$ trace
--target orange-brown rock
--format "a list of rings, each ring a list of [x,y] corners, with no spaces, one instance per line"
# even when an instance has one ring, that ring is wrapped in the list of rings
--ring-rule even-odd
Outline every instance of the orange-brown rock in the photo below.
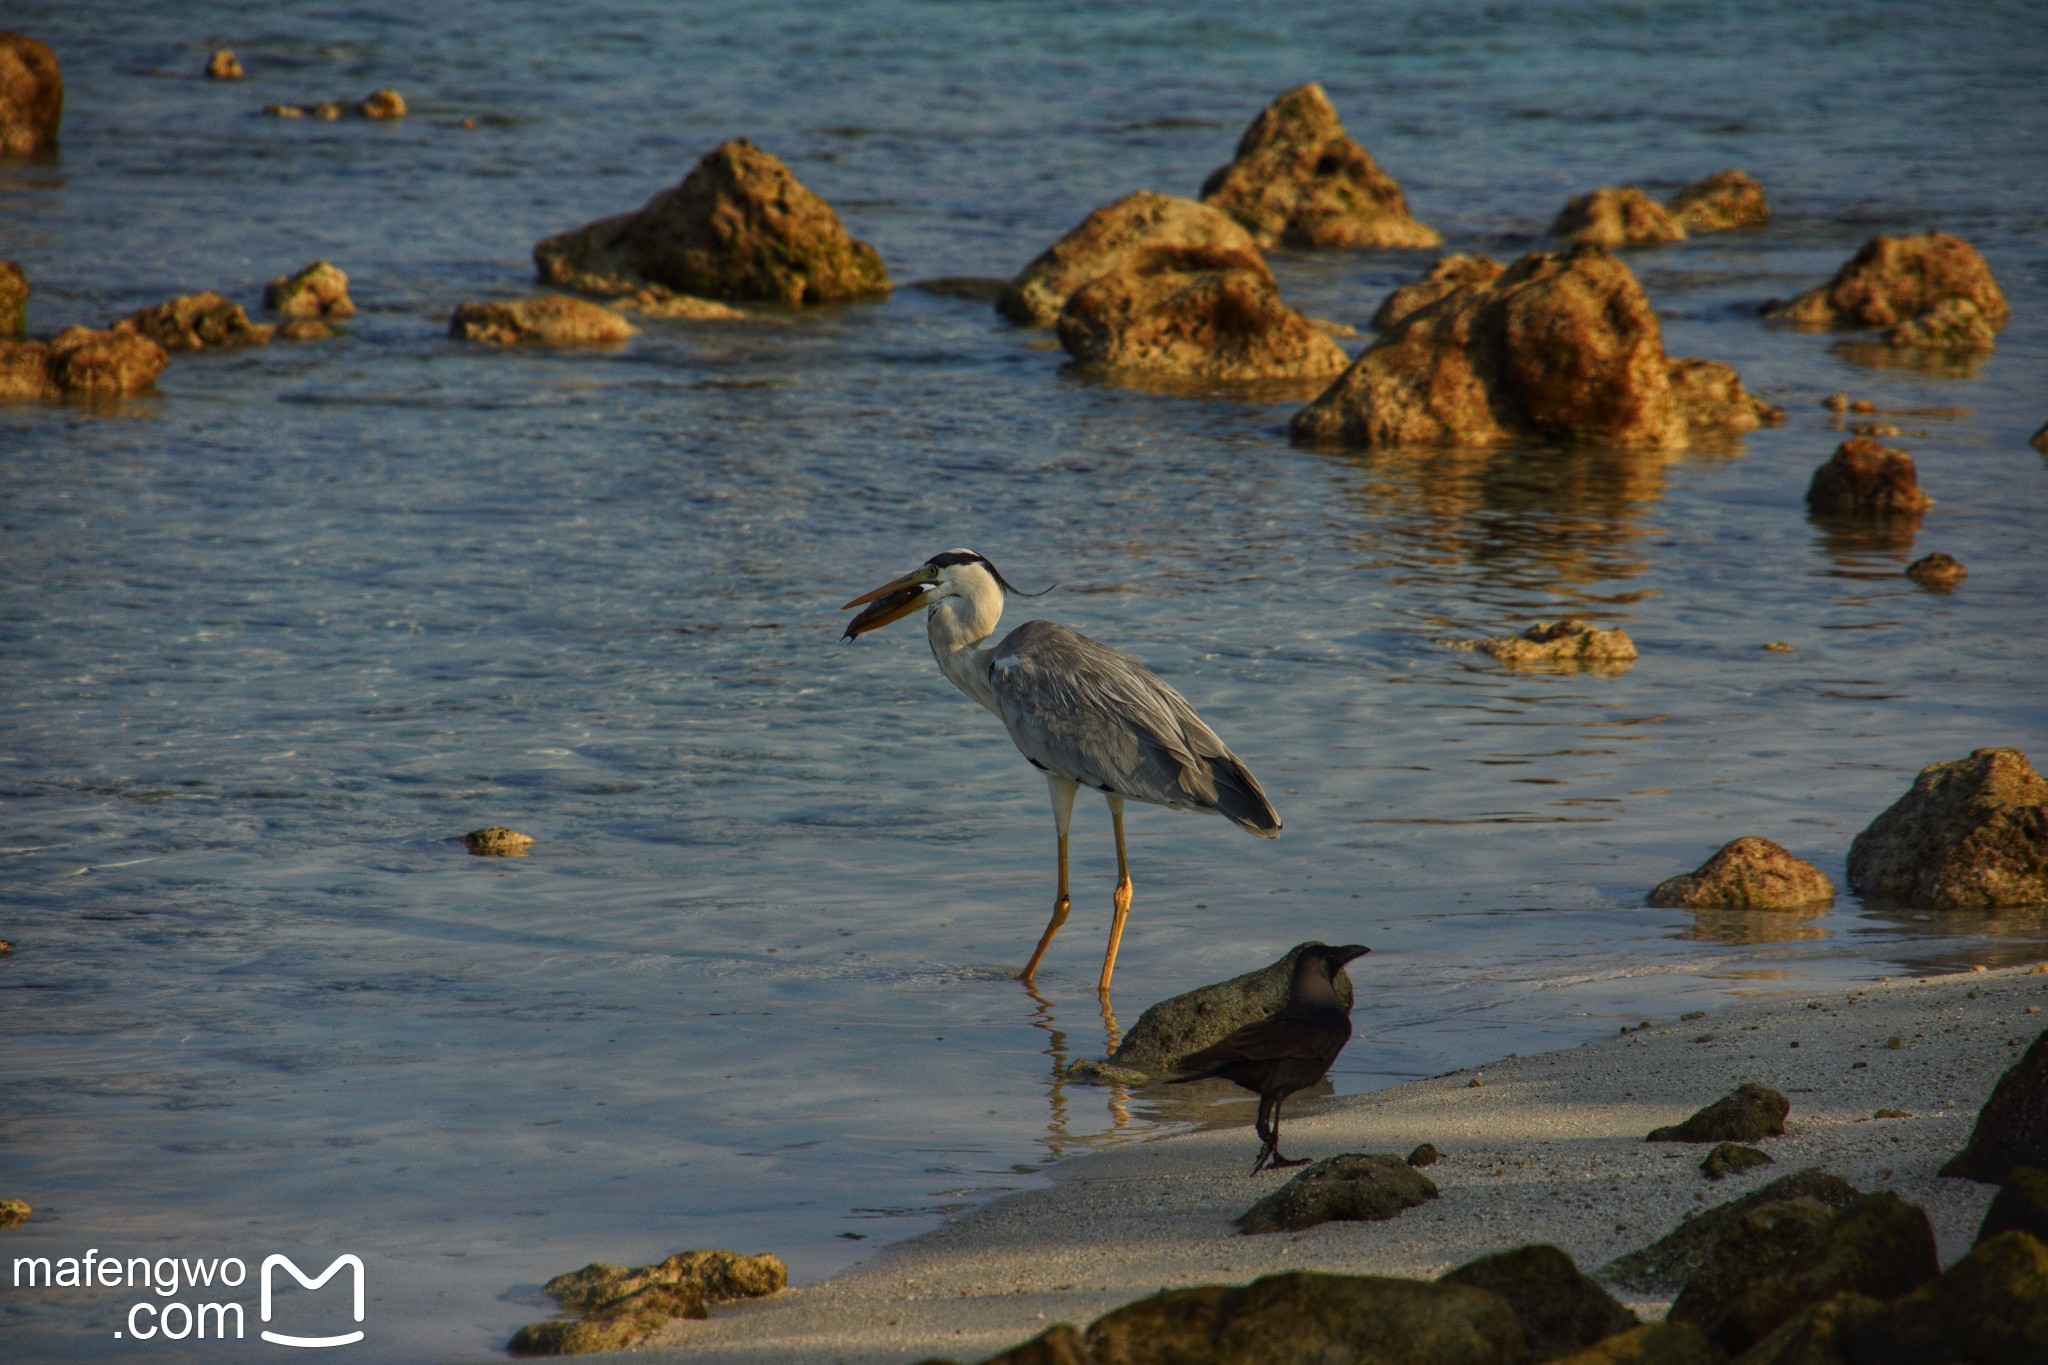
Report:
[[[348,275],[329,262],[321,260],[307,264],[294,274],[275,277],[265,286],[264,307],[285,317],[299,319],[338,319],[353,316],[356,310],[348,293]]]
[[[1216,268],[1242,269],[1272,280],[1271,273],[1251,236],[1229,215],[1206,204],[1147,191],[1140,191],[1098,208],[1020,271],[994,305],[1001,316],[1029,326],[1053,327],[1068,299],[1079,288],[1102,276],[1122,271],[1134,261],[1165,250],[1199,256]]]
[[[1873,518],[1900,516],[1916,517],[1932,505],[1933,500],[1919,488],[1916,466],[1908,453],[1860,436],[1843,441],[1831,459],[1815,471],[1805,498],[1811,510],[1822,515]]]
[[[1769,221],[1771,212],[1760,184],[1740,170],[1728,169],[1717,173],[1682,189],[1667,205],[1670,212],[1689,233],[1695,234],[1761,225]]]
[[[232,80],[241,79],[244,75],[244,69],[237,56],[231,49],[222,48],[211,51],[204,73],[210,78],[217,80]]]
[[[1783,422],[1785,411],[1748,393],[1736,369],[1724,363],[1694,358],[1674,358],[1669,362],[1668,377],[1673,397],[1694,431],[1714,429],[1736,433]]]
[[[50,340],[0,340],[0,401],[47,400],[71,395],[112,396],[134,393],[149,386],[166,365],[166,350],[147,337],[131,331],[91,329],[74,325]]]
[[[1904,573],[1920,586],[1934,592],[1950,592],[1967,578],[1967,567],[1946,552],[1934,551],[1909,565]]]
[[[506,303],[473,302],[460,305],[451,316],[449,332],[455,338],[504,345],[530,343],[561,346],[618,344],[636,333],[636,329],[615,311],[590,301],[564,295],[545,295]]]
[[[1836,890],[1831,882],[1819,869],[1766,838],[1744,837],[1727,843],[1694,872],[1669,879],[1655,886],[1648,898],[1650,905],[1696,909],[1793,909],[1831,902]]]
[[[2003,328],[2009,316],[2009,306],[1986,261],[1968,242],[1946,233],[1934,231],[1913,236],[1872,238],[1827,284],[1807,291],[1790,302],[1770,309],[1769,316],[1804,325],[1837,328],[1886,327],[1926,314],[1948,299],[1966,299],[1974,305],[1994,331]]]
[[[63,84],[58,61],[52,49],[42,41],[17,33],[0,32],[0,156],[24,156],[56,147],[63,107]]]
[[[1984,748],[1964,759],[1934,764],[1922,770],[1909,791],[1856,836],[1846,861],[1849,884],[1859,892],[1941,911],[1970,910],[2048,903],[2048,785],[2017,748]]]
[[[1964,298],[1947,298],[1926,312],[1893,325],[1886,330],[1885,340],[1894,349],[1921,349],[1955,351],[1988,351],[1995,348],[1996,329],[1974,301]]]
[[[1262,246],[1427,248],[1441,244],[1440,234],[1411,217],[1403,190],[1347,132],[1320,84],[1312,82],[1282,94],[1255,119],[1241,139],[1234,160],[1211,174],[1200,189],[1202,199],[1232,214]]]
[[[114,330],[141,333],[167,350],[191,350],[267,344],[276,330],[269,325],[252,323],[242,306],[213,291],[174,297],[161,304],[132,313],[114,324]]]
[[[1114,373],[1221,382],[1284,380],[1327,381],[1343,371],[1349,358],[1321,329],[1283,303],[1269,273],[1242,268],[1232,256],[1164,249],[1144,253],[1116,272],[1098,277],[1070,295],[1057,321],[1062,346],[1084,367]]]
[[[1579,439],[1632,448],[1669,449],[1685,446],[1696,425],[1726,429],[1761,419],[1749,399],[1715,401],[1713,384],[1688,370],[1674,385],[1672,360],[1664,352],[1659,324],[1640,285],[1625,264],[1598,248],[1578,247],[1566,252],[1527,255],[1489,283],[1466,287],[1394,324],[1326,392],[1293,418],[1292,431],[1301,439],[1375,447],[1414,444],[1488,445],[1515,440]]]
[[[362,117],[373,120],[397,119],[407,116],[408,108],[402,94],[394,88],[379,88],[365,98],[358,107]]]
[[[891,283],[874,247],[851,238],[830,206],[800,183],[782,161],[738,138],[707,153],[680,184],[659,194],[639,211],[606,218],[542,240],[533,251],[540,278],[549,283],[603,295],[629,294],[649,283],[704,297],[761,300],[796,305],[837,303],[886,293]]]
[[[1505,268],[1501,263],[1481,254],[1453,254],[1438,259],[1420,280],[1397,289],[1384,300],[1369,324],[1375,331],[1385,331],[1410,314],[1464,288],[1487,283],[1499,277]]]
[[[1568,243],[1611,248],[1667,243],[1686,239],[1687,231],[1678,218],[1633,186],[1603,188],[1574,198],[1565,205],[1549,228],[1549,236]]]
[[[26,336],[27,307],[30,294],[29,284],[25,273],[13,262],[0,259],[0,339],[17,339]]]

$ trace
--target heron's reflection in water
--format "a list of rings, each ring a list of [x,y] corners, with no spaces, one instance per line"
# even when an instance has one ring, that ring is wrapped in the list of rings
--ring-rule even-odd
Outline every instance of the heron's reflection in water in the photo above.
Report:
[[[1097,1144],[1106,1134],[1075,1134],[1071,1127],[1071,1113],[1066,1074],[1071,1061],[1067,1032],[1058,1026],[1053,1003],[1031,982],[1022,983],[1034,1003],[1030,1022],[1049,1036],[1044,1053],[1052,1061],[1047,1089],[1049,1116],[1044,1144],[1051,1158],[1058,1159],[1072,1146],[1088,1147]],[[1107,1110],[1111,1124],[1110,1136],[1121,1135],[1132,1127],[1129,1086],[1119,1084],[1108,1085]],[[1105,1040],[1103,1056],[1114,1052],[1122,1037],[1107,992],[1098,996]]]

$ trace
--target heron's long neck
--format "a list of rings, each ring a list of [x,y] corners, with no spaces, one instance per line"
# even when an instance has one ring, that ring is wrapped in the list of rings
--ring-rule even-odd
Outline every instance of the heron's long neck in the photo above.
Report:
[[[993,647],[982,645],[993,633],[1002,611],[1002,592],[992,583],[972,585],[967,596],[949,596],[927,612],[927,633],[932,652],[943,673],[959,690],[998,715],[988,671]]]

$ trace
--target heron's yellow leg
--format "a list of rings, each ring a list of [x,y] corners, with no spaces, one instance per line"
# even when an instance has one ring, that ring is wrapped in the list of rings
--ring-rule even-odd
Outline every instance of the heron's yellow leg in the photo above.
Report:
[[[1070,913],[1068,861],[1068,837],[1071,814],[1078,785],[1071,780],[1048,774],[1048,782],[1055,818],[1058,855],[1058,890],[1051,918],[1034,952],[1022,973],[1022,979],[1027,985],[1033,981],[1036,971],[1054,938]]]
[[[1110,792],[1106,797],[1112,817],[1118,868],[1118,878],[1114,894],[1114,913],[1098,988],[1100,993],[1106,997],[1109,991],[1121,939],[1133,894],[1133,885],[1129,872],[1123,823],[1123,797]]]

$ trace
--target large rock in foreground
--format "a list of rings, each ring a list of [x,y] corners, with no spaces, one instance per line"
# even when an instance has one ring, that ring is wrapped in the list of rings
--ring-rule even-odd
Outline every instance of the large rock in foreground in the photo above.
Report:
[[[1146,1009],[1115,1051],[1102,1062],[1080,1061],[1069,1069],[1070,1080],[1133,1083],[1167,1079],[1179,1073],[1179,1060],[1278,1010],[1287,1000],[1294,962],[1303,950],[1320,943],[1311,939],[1291,949],[1277,961],[1265,967],[1161,1001]],[[1333,981],[1347,1008],[1354,998],[1348,975],[1340,969]]]
[[[450,335],[456,338],[505,345],[528,343],[561,346],[612,345],[622,342],[637,332],[619,313],[589,301],[564,295],[545,295],[508,303],[473,302],[460,305],[450,318]]]
[[[1770,1203],[1811,1198],[1830,1208],[1845,1208],[1862,1196],[1847,1180],[1814,1168],[1804,1168],[1696,1215],[1651,1245],[1616,1259],[1601,1270],[1602,1277],[1637,1289],[1670,1291],[1679,1288],[1708,1260],[1719,1241],[1749,1213]]]
[[[1235,255],[1159,249],[1141,255],[1117,271],[1096,278],[1070,295],[1057,320],[1062,347],[1083,367],[1118,374],[1205,381],[1305,381],[1319,386],[1343,371],[1350,359],[1312,322],[1283,303],[1269,272],[1245,268]]]
[[[706,154],[679,185],[656,196],[639,211],[613,216],[542,240],[533,250],[540,278],[551,284],[607,296],[629,294],[651,282],[685,294],[801,305],[838,303],[886,293],[891,283],[874,247],[851,238],[830,206],[798,182],[783,161],[737,138]]]
[[[1886,327],[1927,314],[1946,301],[1957,298],[1971,302],[1993,330],[2003,329],[2009,316],[2009,306],[1986,261],[1968,242],[1946,233],[1935,231],[1911,236],[1872,238],[1827,284],[1810,289],[1788,303],[1770,309],[1768,316],[1803,325],[1834,328]]]
[[[63,84],[58,62],[53,50],[42,41],[13,32],[0,33],[0,156],[25,156],[55,147],[62,115]]]
[[[1943,1166],[1941,1174],[1986,1183],[2002,1183],[2023,1167],[2048,1167],[2048,1031],[2038,1036],[2021,1060],[2003,1074],[1981,1111],[1965,1149]]]
[[[1461,1285],[1494,1293],[1507,1302],[1522,1326],[1531,1360],[1542,1361],[1566,1355],[1640,1326],[1637,1317],[1578,1269],[1568,1255],[1553,1245],[1534,1244],[1482,1257],[1443,1274],[1438,1283]]]
[[[1933,764],[1921,771],[1910,790],[1854,838],[1847,859],[1848,882],[1853,890],[1940,911],[1968,911],[2048,902],[2048,785],[2018,749],[1986,748],[1960,760]]]
[[[1022,269],[995,303],[997,312],[1012,321],[1031,326],[1053,327],[1071,295],[1097,278],[1127,271],[1136,262],[1170,252],[1209,263],[1208,268],[1246,270],[1272,283],[1271,273],[1251,236],[1228,215],[1210,205],[1141,190],[1097,209]]]
[[[1212,173],[1201,186],[1200,197],[1242,222],[1261,246],[1427,248],[1441,244],[1440,234],[1411,217],[1403,190],[1346,131],[1320,84],[1312,82],[1281,95],[1256,118],[1241,139],[1234,161]]]
[[[1578,439],[1631,448],[1680,449],[1698,432],[1747,429],[1759,421],[1755,404],[1736,382],[1717,399],[1709,385],[1673,382],[1674,360],[1664,352],[1659,324],[1639,283],[1625,265],[1598,248],[1579,247],[1563,253],[1530,253],[1494,280],[1458,290],[1397,322],[1322,395],[1293,418],[1292,431],[1300,439],[1374,447],[1441,444],[1489,445],[1518,440]]]
[[[1655,886],[1648,898],[1650,905],[1676,908],[1785,910],[1824,904],[1832,900],[1836,888],[1813,864],[1794,856],[1771,840],[1746,836],[1729,842],[1692,873],[1671,878]]]
[[[1438,259],[1420,280],[1397,289],[1384,300],[1369,323],[1376,332],[1388,330],[1408,315],[1464,288],[1488,283],[1500,276],[1505,268],[1501,263],[1481,254],[1453,254]]]
[[[269,325],[252,323],[242,306],[215,292],[210,291],[174,297],[158,305],[136,311],[114,324],[115,331],[141,333],[169,351],[208,349],[269,344],[276,330]]]

